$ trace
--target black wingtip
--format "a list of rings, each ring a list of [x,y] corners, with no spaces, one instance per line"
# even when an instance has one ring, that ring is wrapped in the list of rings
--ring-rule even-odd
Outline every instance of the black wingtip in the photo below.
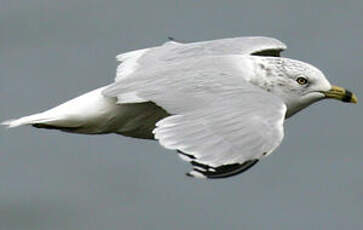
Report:
[[[281,51],[282,53],[283,49],[267,49],[269,50],[264,50],[255,52],[250,55],[255,56],[261,56],[276,57],[280,57],[281,55]]]
[[[187,157],[188,161],[195,160],[196,158],[196,157],[190,154],[185,153],[179,150],[177,150],[178,153],[180,157],[184,156]]]
[[[169,36],[167,37],[169,41],[171,41],[179,43],[188,43],[191,41],[187,41],[176,39],[174,38],[176,37]]]
[[[193,177],[193,175],[189,172],[185,173],[185,175],[189,177]]]
[[[197,178],[219,179],[233,176],[237,175],[246,171],[252,167],[260,160],[256,159],[253,159],[255,160],[250,160],[245,162],[241,164],[237,163],[234,164],[224,165],[217,167],[212,167],[202,163],[194,161],[191,161],[192,165],[195,166],[191,172],[186,173],[187,176]]]

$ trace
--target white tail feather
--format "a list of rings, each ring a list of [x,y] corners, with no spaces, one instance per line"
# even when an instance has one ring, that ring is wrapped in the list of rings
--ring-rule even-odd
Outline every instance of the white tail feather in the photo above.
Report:
[[[68,101],[49,110],[39,113],[19,118],[19,119],[8,120],[1,123],[0,124],[4,125],[10,128],[26,125],[33,125],[38,128],[59,129],[63,131],[79,133],[87,133],[91,134],[100,133],[107,133],[116,131],[124,124],[116,119],[113,119],[125,115],[125,109],[119,105],[115,104],[116,100],[113,98],[104,97],[101,92],[106,87],[101,87],[99,88]],[[128,116],[124,116],[128,119]]]
[[[36,114],[35,114],[27,116],[17,119],[13,119],[2,122],[1,125],[4,125],[8,127],[8,128],[12,128],[25,125],[30,125],[42,123],[44,124],[45,123],[55,120],[48,117],[46,117],[44,113],[38,113]]]

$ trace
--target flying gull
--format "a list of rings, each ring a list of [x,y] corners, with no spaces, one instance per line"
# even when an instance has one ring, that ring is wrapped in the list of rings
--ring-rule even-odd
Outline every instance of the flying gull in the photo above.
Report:
[[[357,96],[342,87],[331,85],[322,72],[310,64],[287,58],[280,57],[280,52],[286,49],[285,44],[273,38],[263,37],[237,37],[203,42],[183,43],[172,40],[160,46],[120,54],[117,58],[120,62],[114,82],[77,97],[50,110],[1,123],[11,128],[24,125],[31,125],[38,128],[55,129],[67,132],[87,134],[101,134],[114,133],[136,138],[157,140],[163,147],[177,151],[181,158],[191,163],[194,169],[186,175],[201,178],[223,178],[238,174],[248,169],[267,156],[278,147],[284,136],[283,121],[313,103],[328,98],[336,99],[344,102],[357,103]]]

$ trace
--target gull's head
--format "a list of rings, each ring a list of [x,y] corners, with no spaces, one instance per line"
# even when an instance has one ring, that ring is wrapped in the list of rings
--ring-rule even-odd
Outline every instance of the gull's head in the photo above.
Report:
[[[286,58],[265,58],[257,65],[262,72],[263,78],[268,84],[257,84],[262,87],[281,98],[287,106],[287,117],[292,115],[311,104],[320,100],[329,98],[351,103],[357,103],[357,97],[349,91],[341,87],[331,85],[322,72],[318,69],[310,64],[299,61]]]

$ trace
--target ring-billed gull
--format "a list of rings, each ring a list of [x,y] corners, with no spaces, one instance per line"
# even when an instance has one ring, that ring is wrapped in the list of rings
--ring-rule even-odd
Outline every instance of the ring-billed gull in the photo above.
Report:
[[[190,162],[194,169],[186,175],[202,178],[222,178],[238,174],[248,169],[275,150],[282,140],[284,135],[283,126],[284,120],[311,104],[326,98],[331,98],[346,102],[358,103],[356,96],[346,89],[331,85],[321,71],[309,64],[296,60],[280,57],[280,52],[286,49],[286,45],[276,39],[264,37],[241,37],[202,42],[186,43],[170,41],[160,46],[125,53],[116,57],[120,62],[115,80],[112,84],[96,89],[44,112],[1,123],[10,127],[29,125],[39,128],[56,129],[68,132],[91,134],[116,133],[132,137],[157,140],[165,148],[177,150],[181,158]]]

